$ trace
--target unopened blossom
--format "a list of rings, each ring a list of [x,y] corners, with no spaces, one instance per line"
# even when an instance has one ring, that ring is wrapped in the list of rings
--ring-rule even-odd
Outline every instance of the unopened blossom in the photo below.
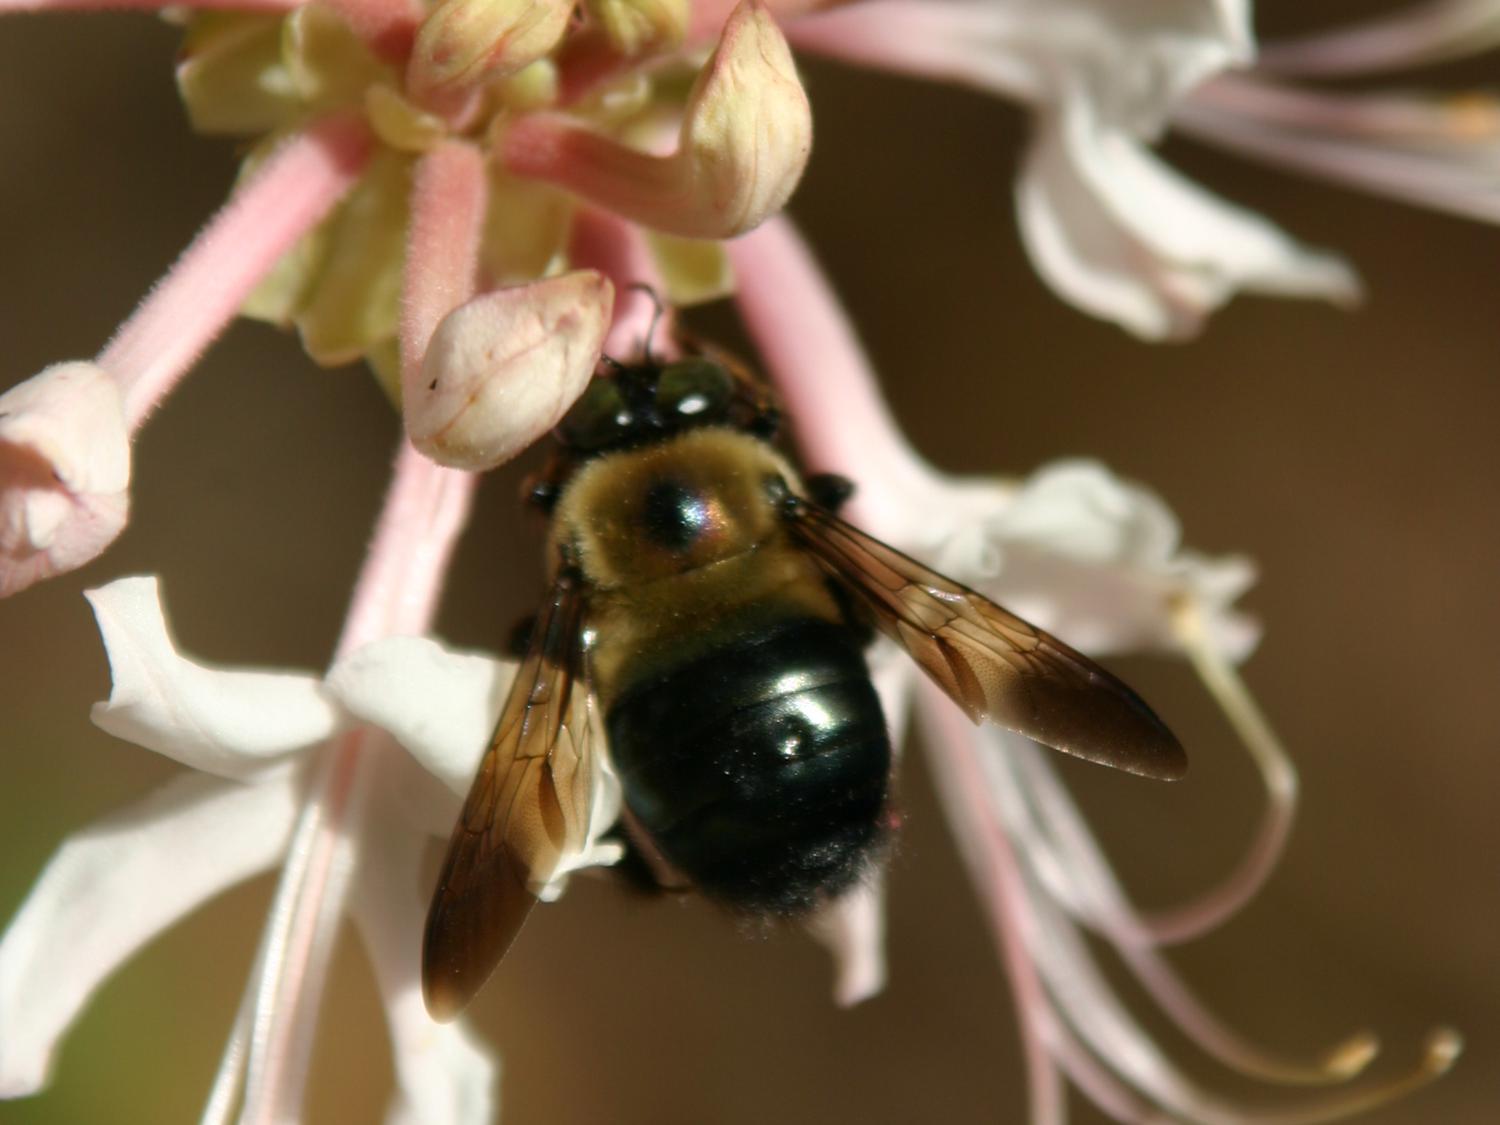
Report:
[[[967,85],[1031,107],[1033,132],[1014,191],[1022,241],[1040,276],[1068,302],[1150,340],[1180,339],[1198,332],[1206,316],[1238,292],[1322,298],[1348,305],[1361,293],[1355,273],[1339,256],[1305,245],[1265,218],[1219,197],[1180,174],[1155,153],[1154,144],[1173,126],[1196,139],[1388,196],[1492,222],[1500,218],[1496,156],[1500,114],[1488,95],[1447,96],[1406,92],[1341,94],[1291,85],[1284,78],[1358,77],[1489,50],[1500,40],[1493,0],[1430,0],[1363,24],[1285,43],[1256,44],[1246,0],[1065,0],[858,0],[795,20],[788,30],[798,48],[896,72]]]
[[[13,593],[47,577],[76,568],[102,551],[125,526],[129,504],[130,451],[120,389],[105,371],[89,363],[56,364],[0,396],[0,478],[10,482],[0,493],[0,596]]]

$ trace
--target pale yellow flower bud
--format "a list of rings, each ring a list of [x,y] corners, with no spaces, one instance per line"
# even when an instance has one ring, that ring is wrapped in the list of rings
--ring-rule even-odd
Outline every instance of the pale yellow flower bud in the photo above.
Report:
[[[413,98],[424,104],[444,110],[455,108],[481,82],[517,72],[553,51],[566,31],[573,7],[567,0],[447,0],[432,11],[419,29],[407,72],[407,87]]]
[[[679,156],[683,176],[691,182],[700,201],[722,216],[725,231],[731,235],[745,232],[782,208],[800,180],[810,154],[812,139],[812,115],[785,38],[763,3],[742,3],[726,23],[721,43],[696,83],[682,130]]]
[[[437,326],[425,354],[418,385],[405,387],[403,406],[408,434],[415,448],[443,465],[476,471],[492,468],[518,453],[557,423],[585,387],[597,363],[611,317],[614,290],[608,279],[592,271],[581,271],[485,294],[455,309]]]
[[[688,0],[585,0],[585,6],[611,44],[624,55],[631,56],[672,49],[680,45],[684,38],[690,14]]]

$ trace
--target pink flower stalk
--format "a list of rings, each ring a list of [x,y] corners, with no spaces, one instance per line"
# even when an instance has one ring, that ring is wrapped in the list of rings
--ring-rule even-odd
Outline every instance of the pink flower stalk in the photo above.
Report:
[[[282,255],[324,217],[356,180],[368,156],[368,137],[362,126],[342,116],[320,120],[281,145],[204,229],[92,364],[79,363],[51,368],[0,396],[0,597],[40,580],[82,565],[98,555],[123,529],[128,511],[129,442],[150,413],[240,309],[243,300]]]

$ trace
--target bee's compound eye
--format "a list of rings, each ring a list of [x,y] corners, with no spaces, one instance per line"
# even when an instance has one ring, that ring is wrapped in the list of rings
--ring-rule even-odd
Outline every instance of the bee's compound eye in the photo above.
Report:
[[[595,377],[559,423],[557,429],[558,436],[566,444],[577,449],[592,450],[604,448],[620,439],[633,419],[616,380],[610,377]]]
[[[699,356],[669,364],[661,370],[656,383],[656,406],[664,416],[684,420],[713,418],[722,414],[734,395],[733,377],[720,365]]]

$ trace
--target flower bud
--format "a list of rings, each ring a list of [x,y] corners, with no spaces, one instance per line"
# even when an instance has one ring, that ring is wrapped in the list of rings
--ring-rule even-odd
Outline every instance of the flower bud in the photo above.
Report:
[[[485,294],[449,312],[434,332],[422,362],[419,385],[404,388],[403,403],[407,432],[415,448],[442,465],[469,470],[488,470],[515,455],[557,423],[591,378],[610,322],[613,299],[612,283],[594,271],[581,271]]]
[[[407,87],[414,100],[445,112],[462,104],[465,96],[486,79],[514,73],[553,51],[567,29],[573,5],[561,0],[447,0],[432,11],[419,29],[407,72]]]
[[[613,47],[623,55],[634,56],[676,48],[683,42],[689,18],[688,0],[585,0],[585,6]]]
[[[74,569],[96,557],[120,532],[127,521],[130,468],[129,440],[120,391],[111,375],[93,363],[78,361],[54,365],[0,396],[0,596],[11,594],[47,577]]]
[[[537,116],[516,122],[503,137],[504,160],[513,173],[556,183],[622,216],[665,233],[691,238],[730,238],[753,228],[783,206],[800,179],[811,151],[811,111],[783,36],[763,4],[750,0],[734,10],[716,50],[698,77],[685,111],[676,152],[668,156],[650,155],[553,117]]]

